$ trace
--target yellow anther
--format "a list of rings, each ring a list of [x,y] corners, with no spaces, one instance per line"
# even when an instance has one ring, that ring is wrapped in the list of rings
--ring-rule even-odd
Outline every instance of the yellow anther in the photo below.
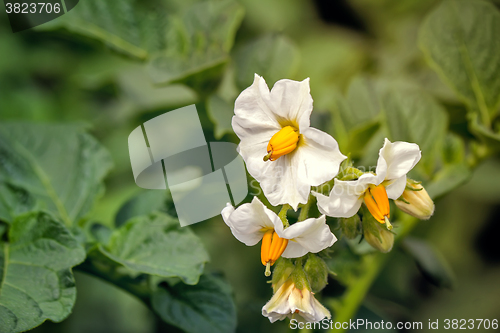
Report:
[[[266,272],[268,271],[270,266],[272,266],[275,262],[282,254],[285,250],[288,243],[288,239],[280,238],[274,230],[268,230],[264,235],[262,240],[261,253],[261,261],[264,266],[266,266]]]
[[[285,126],[279,131],[273,135],[268,144],[267,149],[268,154],[264,156],[263,161],[268,161],[266,160],[274,161],[280,157],[289,153],[295,150],[299,141],[299,137],[298,130],[291,126]]]
[[[382,185],[372,187],[368,188],[365,193],[364,198],[365,203],[368,209],[375,219],[381,223],[386,223],[386,222],[390,216],[390,207],[388,197],[384,186]],[[391,224],[389,222],[388,226]]]

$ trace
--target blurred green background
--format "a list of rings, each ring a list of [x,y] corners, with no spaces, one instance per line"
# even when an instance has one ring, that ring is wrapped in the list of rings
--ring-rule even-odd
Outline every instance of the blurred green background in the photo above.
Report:
[[[346,93],[353,78],[360,75],[400,86],[418,87],[432,95],[445,106],[451,132],[461,137],[469,137],[464,107],[453,93],[427,64],[417,42],[418,30],[424,18],[440,1],[430,0],[338,0],[334,1],[264,0],[239,0],[240,9],[230,12],[228,19],[234,27],[234,46],[226,45],[221,61],[214,55],[216,66],[198,75],[169,79],[161,75],[162,68],[146,68],[140,57],[92,36],[90,32],[75,28],[80,22],[72,16],[84,11],[84,0],[64,17],[34,29],[12,34],[5,13],[0,13],[0,121],[23,120],[38,122],[85,122],[91,124],[90,132],[111,152],[115,166],[106,179],[106,193],[92,212],[91,217],[111,227],[118,209],[127,199],[143,191],[134,184],[128,155],[127,138],[131,131],[146,120],[184,105],[197,104],[207,141],[239,141],[230,128],[232,102],[241,90],[251,84],[254,72],[264,75],[270,87],[280,78],[301,80],[309,76],[314,103],[313,126],[329,131],[334,112],[335,96]],[[498,245],[500,234],[500,158],[498,154],[479,165],[468,182],[436,202],[436,214],[429,220],[420,222],[411,236],[428,241],[447,264],[447,289],[421,271],[414,259],[399,246],[395,249],[358,313],[358,317],[376,321],[422,321],[426,332],[428,320],[484,318],[500,320],[500,249]],[[247,247],[235,239],[220,217],[193,226],[193,230],[200,236],[212,258],[207,270],[224,273],[232,287],[238,311],[238,332],[286,332],[288,321],[272,324],[259,313],[272,294],[259,261],[259,247]],[[99,333],[128,333],[175,332],[174,328],[164,324],[138,300],[123,291],[96,278],[76,271],[78,294],[74,312],[61,324],[45,323],[32,332]],[[182,12],[198,1],[165,1],[165,6],[173,13]],[[336,297],[346,289],[332,278],[322,297]],[[166,18],[157,13],[143,18],[154,23]],[[375,155],[382,140],[378,139],[371,149]],[[147,36],[157,32],[156,25],[145,32]]]

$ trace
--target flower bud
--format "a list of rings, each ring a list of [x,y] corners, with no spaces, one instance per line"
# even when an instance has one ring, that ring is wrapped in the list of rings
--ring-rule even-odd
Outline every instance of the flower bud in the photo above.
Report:
[[[307,289],[307,290],[311,291],[311,288],[308,279],[302,266],[302,264],[296,264],[295,268],[292,272],[290,276],[293,282],[297,289],[303,290]]]
[[[363,217],[363,229],[364,239],[373,247],[379,251],[383,253],[387,253],[391,251],[394,243],[394,234],[388,230],[379,223],[369,214],[365,214]]]
[[[309,281],[312,291],[315,293],[319,292],[326,286],[328,278],[328,268],[326,264],[323,259],[314,254],[309,253],[308,258],[304,266],[304,270]]]
[[[422,185],[410,179],[408,179],[406,187],[402,195],[399,199],[394,201],[398,208],[408,214],[423,220],[427,220],[433,215],[435,206],[432,200]]]
[[[290,259],[280,257],[276,262],[275,267],[273,271],[272,280],[273,291],[275,292],[289,277],[293,270],[294,270],[295,266]]]
[[[360,232],[360,220],[359,215],[355,214],[355,215],[349,218],[340,218],[339,221],[340,226],[342,233],[346,238],[351,239],[355,238]]]

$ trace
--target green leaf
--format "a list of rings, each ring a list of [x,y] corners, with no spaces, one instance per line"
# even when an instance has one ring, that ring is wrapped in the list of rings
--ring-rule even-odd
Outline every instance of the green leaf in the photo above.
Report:
[[[438,73],[444,82],[457,92],[460,97],[473,109],[480,112],[482,123],[489,128],[491,115],[497,112],[500,104],[500,77],[498,73],[500,65],[500,14],[495,6],[487,2],[479,1],[455,0],[453,1],[445,1],[430,14],[422,25],[420,32],[420,46],[430,64]]]
[[[484,143],[495,150],[500,150],[500,129],[496,133],[479,122],[478,115],[474,113],[468,113],[469,126],[469,130]]]
[[[297,46],[289,39],[285,36],[277,34],[269,34],[245,45],[237,50],[234,55],[234,59],[236,68],[236,82],[241,91],[251,85],[254,79],[254,74],[258,74],[264,77],[270,87],[278,80],[292,77],[295,73],[298,67],[299,61],[299,52]]]
[[[357,159],[364,155],[364,149],[380,128],[380,121],[379,117],[380,109],[379,93],[376,89],[376,82],[365,77],[356,77],[350,84],[346,97],[342,96],[338,91],[333,91],[331,104],[332,118],[331,129],[339,143],[341,150],[350,152],[353,158]]]
[[[4,238],[3,237],[3,236],[8,229],[8,228],[7,224],[0,221],[0,239]]]
[[[441,288],[453,288],[456,283],[456,279],[451,269],[440,253],[424,241],[409,237],[403,241],[403,247],[415,260],[423,275],[428,278],[431,283]]]
[[[76,223],[90,211],[96,199],[103,191],[102,181],[112,164],[108,152],[92,137],[84,132],[84,126],[80,125],[57,124],[3,123],[0,127],[0,203],[0,207],[6,207],[7,214],[0,214],[0,217],[10,221],[19,213],[36,207],[44,209],[64,221],[67,226]],[[13,205],[13,196],[20,202],[21,206]]]
[[[44,30],[63,27],[69,30],[101,41],[115,50],[140,60],[149,61],[149,72],[154,82],[163,84],[184,79],[192,75],[220,65],[228,60],[228,54],[233,45],[234,37],[244,15],[243,7],[231,0],[214,1],[216,0],[198,2],[194,4],[190,1],[181,5],[176,5],[162,0],[144,1],[127,0],[115,1],[88,0],[80,2],[77,9],[43,26]],[[183,92],[189,97],[190,92]]]
[[[311,94],[314,100],[314,108],[315,112],[320,112],[328,110],[330,106],[332,94],[335,89],[345,90],[352,78],[364,68],[366,68],[368,57],[368,53],[361,40],[334,27],[321,24],[312,24],[307,26],[308,34],[301,34],[296,40],[300,53],[301,59],[297,75],[300,79],[310,77]]]
[[[452,133],[448,133],[445,138],[443,148],[443,160],[445,164],[457,164],[464,163],[465,158],[465,144],[462,138]]]
[[[77,10],[71,11],[55,20],[44,25],[43,29],[47,29],[63,27],[71,31],[102,41],[115,50],[140,59],[146,59],[151,51],[157,50],[165,43],[164,36],[167,30],[167,11],[165,6],[159,1],[142,2],[131,0],[112,1],[92,0],[87,0],[79,2]]]
[[[158,211],[164,212],[172,216],[176,215],[175,207],[171,195],[169,191],[153,190],[144,190],[129,200],[120,208],[115,218],[115,225],[119,227],[126,223],[130,219],[135,217],[147,215],[153,212]]]
[[[204,264],[210,259],[199,238],[187,227],[181,227],[178,220],[166,214],[158,212],[145,216],[134,218],[112,233],[110,243],[105,247],[101,247],[101,251],[111,259],[134,271],[166,277],[178,277],[188,284],[196,284],[203,271]]]
[[[351,112],[350,107],[346,99],[340,92],[336,90],[332,90],[331,95],[330,109],[332,116],[331,115],[330,131],[334,137],[335,137],[339,144],[341,151],[347,152],[349,148],[350,140],[349,134],[350,126],[350,121],[348,120],[348,116]]]
[[[342,116],[349,130],[365,125],[367,123],[373,123],[378,117],[381,107],[379,99],[379,94],[376,88],[376,82],[365,77],[362,76],[354,78],[349,87],[347,94],[346,100],[349,106],[350,111],[349,114],[343,114]]]
[[[344,240],[338,241],[338,247],[336,251],[332,254],[332,258],[325,260],[330,271],[335,275],[335,279],[345,286],[351,285],[353,280],[354,282],[362,270],[361,261],[361,257],[353,252]]]
[[[166,283],[161,284],[153,293],[152,298],[152,305],[155,312],[165,321],[182,329],[187,332],[194,333],[200,332],[213,333],[225,333],[234,332],[236,328],[236,308],[231,296],[231,288],[226,282],[219,278],[209,275],[202,275],[198,284],[193,286],[180,283],[174,285],[170,285]]]
[[[212,94],[208,99],[206,105],[207,113],[211,120],[215,126],[215,138],[220,140],[225,133],[233,133],[231,121],[234,114],[234,103],[239,93],[239,89],[236,87],[234,66],[227,66],[220,84],[215,94]]]
[[[234,103],[240,91],[251,85],[254,79],[254,74],[258,74],[264,77],[270,87],[278,80],[292,77],[296,71],[299,59],[299,53],[297,48],[293,42],[283,35],[275,34],[268,34],[242,46],[234,53],[234,66],[229,66],[225,72],[217,92],[209,97],[207,101],[207,110],[208,114],[215,125],[215,137],[219,139],[226,133],[233,133],[232,128],[231,121],[234,114]]]
[[[85,243],[90,244],[94,242],[102,244],[108,244],[112,233],[112,229],[107,226],[97,222],[85,223],[86,230],[81,231],[86,233],[86,235],[84,234]]]
[[[362,156],[366,146],[372,139],[379,130],[380,126],[380,122],[377,120],[367,123],[363,124],[352,129],[352,130],[349,134],[350,139],[348,143],[348,147],[347,151],[351,152],[352,156],[356,158]],[[383,142],[382,140],[378,142]]]
[[[141,111],[153,111],[161,109],[173,109],[187,105],[198,103],[198,96],[194,91],[185,85],[181,84],[173,84],[160,87],[153,85],[148,75],[144,70],[142,66],[138,66],[139,68],[131,70],[121,70],[118,81],[124,98],[131,101],[134,105],[136,110]]]
[[[212,94],[209,98],[207,102],[207,111],[215,125],[215,132],[214,134],[216,139],[221,139],[224,134],[232,132],[232,118],[234,114],[234,103],[232,104],[228,103],[217,94]]]
[[[465,144],[462,138],[449,132],[445,138],[440,158],[441,159],[440,168],[432,177],[432,181],[425,185],[427,191],[431,198],[435,199],[449,192],[468,181],[472,175],[470,167],[467,163]]]
[[[29,192],[24,189],[9,183],[4,183],[0,182],[0,219],[7,222],[12,221],[15,217],[27,212],[31,211],[36,210],[36,200]]]
[[[26,331],[39,325],[48,319],[59,323],[70,314],[76,298],[76,291],[74,279],[71,268],[85,260],[85,252],[72,235],[62,224],[45,213],[32,213],[17,218],[12,221],[8,234],[8,242],[0,241],[0,331],[5,333]]]
[[[472,174],[469,168],[463,163],[455,164],[446,165],[434,175],[432,182],[426,187],[427,192],[431,198],[435,199],[449,192],[469,180]]]
[[[226,62],[229,58],[229,52],[232,47],[236,32],[243,18],[244,12],[240,5],[230,0],[221,1],[204,1],[188,9],[182,17],[172,17],[166,36],[167,48],[157,53],[153,56],[149,65],[149,72],[154,82],[163,84],[181,80],[195,74],[218,66]]]
[[[441,105],[436,102],[433,98],[422,91],[410,89],[403,89],[393,87],[387,91],[383,98],[383,106],[388,133],[390,141],[404,141],[418,144],[422,152],[422,160],[419,164],[420,169],[425,168],[428,175],[432,175],[435,166],[435,162],[441,148],[447,130],[448,120],[446,112]]]

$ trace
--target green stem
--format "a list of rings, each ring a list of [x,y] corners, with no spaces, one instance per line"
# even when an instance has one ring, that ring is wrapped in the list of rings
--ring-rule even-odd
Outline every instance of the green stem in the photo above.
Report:
[[[385,264],[390,259],[390,254],[375,253],[377,254],[363,256],[363,263],[364,270],[357,279],[351,282],[340,303],[337,300],[333,299],[329,301],[331,307],[336,310],[335,317],[335,322],[347,322],[355,317],[356,314],[371,286]],[[405,214],[400,219],[399,227],[397,231],[398,233],[394,242],[398,242],[402,239],[414,228],[418,221],[418,219]],[[339,330],[335,329],[329,332],[344,332],[347,330],[341,329]]]
[[[477,142],[471,146],[471,149],[466,159],[467,162],[470,169],[473,169],[477,167],[481,162],[485,160],[492,155],[493,155],[493,151],[486,145],[482,142]]]
[[[363,175],[363,172],[355,167],[350,166],[348,167],[347,167],[339,173],[336,178],[343,180],[357,179],[358,178],[362,175]]]
[[[312,195],[310,195],[307,203],[303,206],[302,206],[298,219],[298,221],[303,221],[306,219],[307,219],[310,208],[316,201],[316,197]]]
[[[75,267],[74,269],[100,278],[119,287],[140,299],[146,306],[151,307],[150,298],[151,294],[147,279],[139,282],[137,278],[132,278],[128,276],[118,273],[115,268],[107,265],[94,262],[91,258],[87,258],[83,263]]]
[[[341,168],[341,169],[336,177],[329,181],[319,186],[315,187],[315,191],[321,193],[325,195],[328,195],[331,191],[332,190],[335,183],[335,179],[345,181],[358,179],[363,173],[362,171],[358,169],[351,166],[347,166],[349,167]]]
[[[155,315],[156,326],[160,326],[163,332],[180,332],[180,330],[176,327],[162,319],[158,313],[153,309],[151,301],[151,289],[149,283],[149,276],[143,274],[134,278],[119,272],[115,263],[108,260],[102,260],[94,256],[93,253],[89,253],[89,255],[83,263],[73,268],[76,270],[99,278],[114,285],[135,296],[143,302]]]
[[[292,207],[288,204],[284,204],[281,209],[278,215],[278,216],[281,220],[285,228],[289,227],[289,223],[287,219],[287,211]]]
[[[364,271],[361,276],[356,279],[346,291],[342,302],[340,306],[336,303],[330,305],[334,308],[339,308],[335,315],[334,322],[347,322],[355,316],[359,308],[374,280],[378,275],[380,271],[387,259],[388,255],[378,253],[376,254],[364,256],[363,261],[364,267]],[[343,332],[346,330],[340,329],[341,330],[334,329],[329,332]],[[331,303],[335,303],[334,299]]]

